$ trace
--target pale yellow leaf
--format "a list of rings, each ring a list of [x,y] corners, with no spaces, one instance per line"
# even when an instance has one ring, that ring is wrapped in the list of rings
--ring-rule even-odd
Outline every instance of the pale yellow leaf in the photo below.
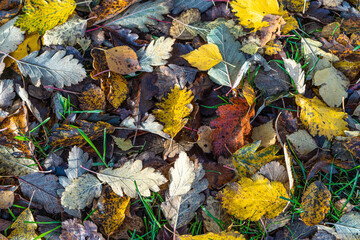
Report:
[[[217,45],[212,43],[207,44],[203,45],[202,46],[187,54],[182,56],[184,58],[193,66],[197,68],[201,71],[206,71],[223,61],[221,54]]]

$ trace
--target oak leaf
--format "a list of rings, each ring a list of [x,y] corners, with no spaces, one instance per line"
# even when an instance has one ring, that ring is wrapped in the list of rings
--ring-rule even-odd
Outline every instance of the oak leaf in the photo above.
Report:
[[[216,233],[208,232],[208,233],[200,235],[193,236],[191,235],[181,235],[179,238],[179,240],[210,240],[208,239],[217,240],[246,240],[246,238],[244,236],[237,232],[226,232]]]
[[[94,84],[89,84],[84,87],[84,88],[82,92],[82,96],[79,97],[80,107],[83,110],[105,110],[106,101],[105,99],[105,95],[102,89]]]
[[[176,85],[175,86],[168,95],[167,99],[163,99],[163,101],[157,104],[158,109],[152,111],[157,119],[165,124],[164,130],[163,131],[171,136],[173,139],[177,134],[186,124],[188,119],[184,118],[191,114],[192,108],[191,102],[193,98],[191,90],[186,91],[186,88],[180,90],[180,86]]]
[[[238,182],[226,187],[221,195],[222,199],[222,206],[231,214],[240,220],[244,220],[248,219],[252,221],[258,221],[263,216],[271,219],[279,215],[283,210],[287,203],[287,201],[279,197],[289,198],[282,183],[278,182],[269,182],[269,180],[260,175],[254,175],[253,179],[244,177]]]
[[[296,95],[295,100],[297,105],[302,108],[300,116],[301,121],[313,136],[317,135],[324,136],[328,139],[330,139],[335,136],[340,136],[344,135],[344,131],[349,129],[346,127],[348,123],[344,120],[348,115],[339,109],[329,107],[315,96],[312,100],[301,95]]]
[[[197,68],[201,71],[206,71],[223,61],[223,59],[220,53],[218,46],[212,43],[207,44],[203,45],[202,46],[187,54],[182,56],[184,58],[193,66]]]
[[[16,22],[16,26],[20,26],[21,30],[26,31],[30,33],[37,32],[42,36],[46,30],[49,30],[60,24],[65,23],[69,16],[72,14],[76,7],[76,4],[74,0],[62,0],[64,1],[50,0],[47,1],[43,0],[26,0],[24,6],[22,10],[24,14],[19,16]]]
[[[283,159],[283,156],[276,156],[276,155],[280,149],[277,145],[273,145],[256,152],[262,141],[257,141],[246,145],[236,151],[232,156],[234,165],[238,172],[241,177],[245,176],[252,175],[257,171],[264,165],[272,161]]]
[[[37,224],[36,224],[33,216],[30,209],[26,208],[17,218],[16,221],[12,224],[10,228],[14,228],[14,229],[8,237],[9,240],[14,240],[33,239],[37,237],[38,237],[35,231],[37,228]]]
[[[212,133],[213,145],[214,153],[216,156],[225,155],[229,154],[228,149],[232,152],[234,152],[238,149],[244,145],[244,140],[247,135],[249,135],[251,130],[250,119],[254,114],[254,109],[248,110],[249,107],[245,98],[234,98],[231,100],[232,104],[223,105],[218,108],[217,113],[219,117],[214,119],[210,122],[210,126],[214,129]]]
[[[145,46],[138,50],[136,53],[138,57],[140,65],[143,71],[147,72],[151,72],[153,71],[153,67],[151,66],[161,66],[166,64],[168,59],[171,57],[172,45],[174,44],[175,40],[176,39],[161,37],[156,40],[151,41],[149,45],[145,47]]]
[[[319,224],[323,220],[330,209],[331,194],[327,187],[320,181],[315,182],[311,183],[304,193],[302,199],[303,211],[300,216],[305,224],[309,226],[313,226]]]
[[[103,182],[108,183],[112,189],[117,195],[122,196],[125,194],[130,197],[133,198],[137,197],[137,190],[135,185],[135,181],[140,194],[147,197],[150,196],[150,190],[157,192],[161,189],[158,186],[163,184],[168,181],[161,173],[157,172],[153,168],[149,167],[143,169],[143,165],[141,160],[137,160],[133,162],[129,161],[119,168],[111,169],[113,168],[107,168],[103,170],[97,175],[99,179]]]
[[[112,235],[115,231],[119,229],[120,226],[123,222],[125,218],[125,214],[127,210],[130,203],[130,198],[125,196],[121,197],[116,194],[112,191],[108,191],[99,198],[97,202],[93,207],[98,210],[91,215],[91,219],[97,224],[101,226],[104,230],[104,233],[108,236]]]
[[[135,51],[131,48],[127,46],[119,46],[107,50],[105,51],[106,61],[108,65],[108,68],[112,71],[119,74],[128,74],[136,72],[141,70]]]

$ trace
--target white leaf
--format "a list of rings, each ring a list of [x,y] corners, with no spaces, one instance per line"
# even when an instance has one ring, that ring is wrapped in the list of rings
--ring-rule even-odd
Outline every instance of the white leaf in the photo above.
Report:
[[[0,108],[3,108],[8,107],[12,105],[13,98],[15,97],[14,86],[13,80],[8,80],[1,80],[0,83]]]
[[[76,45],[78,39],[84,37],[87,25],[87,21],[83,19],[76,15],[73,15],[72,17],[67,20],[64,24],[57,26],[54,28],[46,31],[43,37],[43,41],[44,45],[48,46],[53,45],[63,45],[72,46]]]
[[[149,30],[145,25],[156,25],[158,22],[152,19],[164,20],[162,14],[169,14],[169,6],[172,1],[164,0],[158,0],[156,1],[149,1],[132,5],[129,9],[122,13],[112,19],[108,20],[106,25],[110,26],[113,25],[120,25],[127,28],[137,28],[143,32],[148,32]]]
[[[171,57],[172,45],[174,44],[175,40],[176,39],[161,37],[159,39],[151,41],[149,45],[147,47],[143,47],[136,52],[138,57],[140,66],[141,66],[143,71],[148,72],[152,72],[153,70],[152,66],[161,66],[166,64],[167,62],[166,60]]]
[[[175,162],[174,167],[169,170],[170,180],[169,191],[169,195],[171,198],[173,197],[182,195],[187,193],[190,189],[195,177],[194,166],[194,164],[189,158],[185,152],[180,152],[178,159]]]
[[[157,172],[153,168],[149,167],[143,169],[142,160],[137,160],[134,162],[126,162],[122,167],[114,169],[110,168],[107,168],[103,170],[97,175],[100,180],[109,184],[114,192],[119,196],[123,196],[124,193],[131,198],[135,198],[137,195],[135,184],[135,180],[139,191],[141,195],[147,197],[151,195],[150,190],[157,192],[160,190],[159,185],[163,184],[168,181],[161,173]]]
[[[141,122],[139,126],[137,126],[137,121],[135,117],[130,116],[125,119],[121,122],[120,126],[135,130],[137,129],[143,131],[145,131],[156,134],[160,136],[165,138],[170,139],[170,136],[162,131],[163,129],[163,125],[155,121],[155,116],[151,114],[149,114],[144,122]]]
[[[65,86],[69,86],[72,84],[76,84],[83,80],[86,76],[85,68],[79,63],[77,59],[73,58],[73,55],[66,55],[66,51],[61,50],[61,51],[50,50],[45,52],[38,56],[37,57],[38,51],[34,51],[19,61],[18,60],[17,64],[21,72],[25,76],[29,76],[32,83],[36,86],[40,86],[41,84],[45,86],[54,86],[58,88],[62,88]]]
[[[14,24],[17,19],[17,16],[0,27],[0,49],[1,51],[6,53],[10,53],[16,50],[19,44],[23,42],[24,38],[24,35],[20,28],[15,27]],[[0,55],[1,57],[1,52]]]
[[[350,212],[348,213],[343,215],[340,219],[335,225],[334,223],[337,232],[340,237],[341,240],[352,240],[359,239],[360,233],[360,213],[358,212]]]
[[[287,71],[294,82],[297,90],[299,94],[304,94],[305,92],[305,74],[300,63],[297,63],[295,60],[291,59],[283,59],[286,71]]]
[[[85,168],[90,169],[92,166],[92,159],[89,160],[89,158],[88,153],[84,153],[82,149],[77,147],[78,146],[74,146],[69,153],[68,162],[68,169],[64,170],[67,176],[70,180],[80,177],[84,172],[85,174],[86,170],[80,167],[82,166]]]
[[[64,207],[68,207],[70,209],[76,209],[80,210],[91,204],[94,198],[100,197],[101,193],[102,186],[97,178],[90,174],[85,174],[78,178],[73,180],[72,184],[66,187],[63,193],[61,198],[61,202]]]

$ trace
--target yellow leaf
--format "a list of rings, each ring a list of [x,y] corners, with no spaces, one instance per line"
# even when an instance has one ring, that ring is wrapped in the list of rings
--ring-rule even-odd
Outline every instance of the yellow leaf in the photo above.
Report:
[[[283,34],[297,27],[297,24],[293,17],[289,16],[288,12],[283,10],[280,8],[277,0],[234,0],[229,3],[238,18],[239,16],[240,24],[248,28],[254,28],[253,30],[254,32],[264,27],[270,26],[268,22],[263,22],[263,17],[269,14],[282,16],[287,23],[282,30]]]
[[[221,54],[217,45],[212,43],[207,44],[203,45],[202,46],[187,54],[182,56],[185,59],[193,66],[197,68],[201,71],[205,71],[208,70],[222,61],[223,61]]]
[[[10,56],[14,57],[15,59],[19,60],[23,58],[33,51],[37,51],[40,50],[41,46],[40,36],[38,33],[34,33],[36,34],[27,35],[24,41],[18,46],[17,50],[11,53]],[[6,67],[9,67],[12,63],[16,62],[14,60],[8,57],[4,60]]]
[[[119,74],[115,73],[111,73],[110,77],[106,78],[104,77],[100,77],[105,80],[108,87],[107,95],[107,99],[111,105],[115,108],[119,108],[121,104],[126,98],[126,96],[128,92],[127,82],[123,76]]]
[[[255,92],[251,85],[250,85],[248,81],[246,81],[245,80],[244,85],[242,89],[242,92],[250,108],[252,107],[255,102],[255,98],[256,98]]]
[[[283,159],[283,156],[276,156],[276,153],[280,150],[278,146],[274,145],[260,150],[260,151],[256,152],[262,141],[257,141],[246,145],[236,151],[232,156],[234,165],[238,172],[241,177],[251,175],[260,169],[260,167],[264,165],[269,162],[277,160]]]
[[[330,108],[324,103],[316,97],[312,99],[306,98],[301,95],[297,95],[295,98],[296,104],[302,108],[300,116],[301,121],[313,136],[319,135],[320,136],[324,136],[330,139],[335,136],[344,136],[344,131],[349,129],[347,127],[347,122],[344,120],[347,116],[347,114],[339,109],[335,108]]]
[[[306,225],[312,226],[320,223],[325,217],[330,208],[331,193],[324,184],[320,180],[315,182],[311,183],[305,192],[302,199],[302,203],[303,211],[300,216]]]
[[[105,95],[102,89],[99,87],[93,84],[89,84],[88,85],[87,84],[83,90],[82,95],[82,96],[79,97],[80,107],[83,110],[105,110],[106,101],[105,99]]]
[[[224,240],[246,240],[246,238],[244,236],[237,232],[222,232],[217,234],[215,233],[210,232],[205,234],[195,236],[189,235],[181,235],[180,238],[182,240]]]
[[[42,36],[46,31],[51,29],[58,25],[65,23],[69,16],[72,14],[76,7],[76,4],[74,0],[46,0],[25,0],[24,6],[22,10],[24,14],[19,16],[15,24],[20,27],[24,31],[28,31],[28,33],[38,32]]]
[[[125,213],[129,205],[130,201],[130,197],[121,197],[116,194],[112,191],[109,191],[100,197],[95,208],[99,209],[91,215],[91,218],[96,224],[101,225],[104,230],[104,232],[108,237],[113,233],[120,227],[123,222],[125,218]]]
[[[157,119],[165,124],[163,131],[168,134],[173,138],[174,138],[179,131],[186,125],[188,119],[184,119],[192,112],[192,107],[191,102],[194,96],[191,96],[192,92],[185,89],[180,90],[180,86],[176,85],[175,86],[168,95],[167,99],[163,99],[162,102],[157,104],[158,109],[153,112]]]
[[[278,182],[269,182],[269,180],[260,175],[254,175],[253,179],[244,177],[238,182],[226,187],[221,195],[222,199],[222,206],[227,209],[228,213],[233,215],[240,220],[244,220],[248,219],[252,221],[258,221],[263,216],[270,218],[274,218],[280,214],[288,202],[280,197],[289,198],[282,183]]]
[[[37,234],[35,233],[36,227],[37,229],[37,224],[33,223],[25,223],[25,221],[31,222],[35,221],[31,212],[29,208],[27,208],[18,216],[16,220],[10,227],[14,229],[8,237],[9,240],[16,240],[33,239],[37,237]]]

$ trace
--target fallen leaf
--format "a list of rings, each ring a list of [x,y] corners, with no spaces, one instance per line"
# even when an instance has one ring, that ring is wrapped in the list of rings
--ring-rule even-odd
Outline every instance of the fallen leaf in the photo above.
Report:
[[[18,150],[3,146],[0,146],[0,173],[1,175],[12,174],[19,177],[25,176],[25,175],[39,171],[38,166],[34,165],[35,162],[31,159],[22,157],[15,157],[22,154]]]
[[[120,197],[112,191],[107,191],[105,195],[100,196],[96,204],[94,204],[93,208],[98,210],[91,215],[93,222],[101,226],[104,231],[103,231],[107,236],[111,236],[115,231],[119,229],[125,218],[125,213],[129,207],[130,201],[130,197]]]
[[[81,110],[105,110],[106,101],[105,99],[105,95],[101,88],[97,86],[94,84],[87,84],[83,89],[82,94],[83,95],[78,98],[79,99],[80,105]]]
[[[286,136],[286,137],[294,147],[296,151],[302,155],[305,155],[317,148],[317,145],[315,141],[306,130],[301,129],[291,134]]]
[[[300,216],[306,225],[311,226],[318,224],[323,220],[330,209],[331,194],[327,187],[320,181],[315,182],[311,183],[304,193],[302,198],[302,202],[303,212],[301,212]]]
[[[219,225],[220,225],[226,228],[226,225],[230,225],[231,223],[231,217],[225,210],[221,205],[221,202],[217,200],[212,196],[209,196],[206,201],[206,205],[203,209],[202,214],[204,218],[204,225],[207,231],[210,232],[215,233],[219,233],[223,230],[222,229]],[[223,222],[225,224],[218,223],[218,222],[214,220],[216,219]]]
[[[219,51],[219,50],[218,46],[212,43],[207,44],[203,45],[202,46],[195,50],[187,54],[182,56],[184,58],[193,66],[197,68],[201,71],[206,71],[223,61],[223,59]]]
[[[62,206],[67,207],[70,209],[76,209],[81,210],[86,207],[90,205],[94,199],[100,197],[102,188],[101,182],[95,177],[88,173],[84,174],[78,178],[72,180],[71,184],[67,186],[62,194],[61,198],[61,202]]]
[[[253,179],[244,177],[238,182],[226,187],[221,194],[221,199],[222,205],[227,211],[230,214],[241,220],[249,219],[251,221],[258,221],[263,215],[267,218],[274,218],[282,212],[287,203],[287,201],[279,197],[289,198],[282,183],[278,182],[269,182],[269,180],[259,175],[254,175]]]
[[[5,79],[0,81],[0,108],[3,108],[11,106],[14,98],[15,97],[14,86],[13,80],[7,79]]]
[[[153,66],[161,66],[166,64],[168,59],[171,57],[172,45],[174,44],[175,40],[176,39],[161,37],[156,40],[151,41],[149,45],[145,47],[145,46],[138,50],[136,53],[139,60],[139,63],[142,69],[142,71],[148,72],[152,72],[153,70]]]
[[[225,166],[221,164],[213,162],[205,162],[203,165],[204,170],[206,171],[205,176],[209,183],[209,189],[214,190],[220,189],[235,178],[236,174],[236,172],[228,167]]]
[[[18,45],[22,43],[24,40],[24,35],[22,31],[18,28],[14,26],[15,22],[18,18],[17,16],[0,27],[0,45],[1,51],[5,52],[6,53],[10,53],[14,51],[18,48]],[[1,57],[4,54],[0,54]]]
[[[134,182],[136,181],[137,186],[138,190],[141,195],[146,197],[150,196],[150,189],[154,192],[158,192],[160,190],[159,186],[167,182],[167,180],[161,173],[157,172],[153,168],[149,167],[143,169],[143,165],[141,160],[137,160],[133,162],[129,161],[119,168],[107,168],[101,171],[97,176],[101,181],[109,184],[114,192],[121,197],[125,194],[130,197],[133,198],[137,197],[138,193]]]
[[[269,14],[265,16],[264,16],[262,21],[264,22],[268,22],[269,24],[269,26],[265,26],[261,28],[261,47],[264,47],[269,41],[274,40],[276,39],[276,35],[280,35],[281,33],[281,29],[286,23],[282,17],[270,14]]]
[[[113,139],[117,147],[121,149],[123,151],[127,151],[134,147],[131,141],[132,140],[122,138],[118,138],[114,136],[112,136]]]
[[[187,10],[193,8],[199,9],[200,12],[204,12],[205,11],[212,6],[214,5],[212,4],[214,3],[205,1],[199,0],[178,0],[174,2],[174,7],[173,5],[172,12],[173,14],[177,14],[185,10]]]
[[[346,198],[343,198],[339,200],[334,203],[334,206],[337,210],[343,214],[351,212],[355,206],[353,205],[349,202],[348,202]]]
[[[164,130],[163,131],[171,136],[171,138],[174,138],[186,124],[188,120],[186,117],[191,113],[193,106],[192,108],[191,102],[193,98],[191,90],[188,90],[185,88],[181,90],[178,84],[174,86],[174,87],[168,95],[166,99],[162,99],[164,100],[156,105],[159,109],[152,111],[157,119],[165,124]]]
[[[260,147],[268,147],[275,144],[276,142],[276,134],[275,130],[273,126],[273,120],[271,120],[266,123],[254,128],[253,129],[251,138],[255,141],[260,140]]]
[[[344,136],[344,131],[349,129],[345,126],[347,126],[347,122],[344,120],[348,115],[339,109],[334,108],[330,108],[324,103],[316,97],[312,99],[307,98],[300,95],[296,95],[295,100],[297,105],[302,108],[300,116],[301,121],[313,136],[317,135],[324,136],[328,139],[330,139],[335,136]]]
[[[30,209],[26,208],[17,218],[10,228],[14,229],[8,237],[9,240],[14,240],[33,239],[39,236],[34,232],[37,228],[37,224],[36,224]],[[29,222],[31,223],[25,223],[25,221]]]
[[[305,74],[300,63],[297,63],[295,60],[286,58],[287,59],[283,59],[285,68],[287,72],[288,72],[294,83],[297,91],[300,94],[304,94],[306,85],[305,84]]]
[[[39,232],[42,233],[47,233],[48,231],[48,234],[44,236],[48,240],[59,240],[59,236],[61,233],[61,229],[59,229],[60,223],[55,223],[57,222],[53,219],[45,216],[37,215],[35,218],[37,222],[47,223],[51,222],[55,222],[54,223],[46,224],[39,224],[38,229]],[[55,229],[54,228],[59,228],[58,229],[53,230]]]
[[[26,0],[23,9],[23,15],[20,15],[16,21],[16,25],[20,26],[21,30],[26,31],[29,33],[37,32],[42,36],[46,30],[49,30],[60,24],[63,24],[68,18],[72,14],[76,7],[75,0],[65,0],[60,2],[55,0],[51,0],[47,1],[43,0]]]
[[[122,103],[126,98],[129,89],[127,85],[127,82],[123,76],[119,74],[115,73],[111,73],[109,77],[105,78],[106,77],[100,77],[105,81],[106,89],[109,91],[105,91],[106,97],[106,98],[111,105],[115,108],[119,108]]]
[[[301,12],[306,11],[309,7],[309,2],[305,2],[305,4],[303,0],[281,0],[279,1],[281,5],[281,6],[285,7],[288,11],[293,12]]]
[[[183,141],[177,142],[172,139],[168,139],[162,144],[164,145],[163,158],[163,159],[172,158],[179,154],[179,153],[183,151],[186,152],[190,151],[194,145],[194,143],[193,142]]]
[[[268,180],[272,182],[274,181],[283,183],[285,185],[286,182],[288,182],[288,178],[285,167],[282,165],[277,161],[272,161],[264,165],[260,168],[259,173],[260,174],[267,178]]]
[[[88,153],[84,152],[81,148],[79,148],[76,146],[74,146],[69,153],[68,160],[68,168],[64,170],[65,173],[67,177],[71,180],[75,179],[83,175],[87,171],[83,168],[91,169],[93,163],[92,159],[89,159]]]
[[[275,145],[270,146],[266,148],[256,151],[259,147],[262,141],[256,141],[256,142],[249,144],[242,147],[235,152],[232,157],[234,165],[238,172],[240,176],[247,176],[256,173],[260,168],[262,166],[269,162],[277,160],[281,160],[284,156],[278,156],[276,155],[280,148]]]
[[[178,238],[181,240],[206,240],[210,239],[219,240],[245,240],[245,237],[239,233],[237,232],[228,232],[214,233],[210,232],[205,234],[195,236],[189,235],[182,235]]]
[[[202,126],[198,129],[197,133],[198,137],[197,142],[196,142],[201,149],[206,153],[210,153],[212,150],[212,140],[211,135],[213,130],[208,126]]]
[[[128,74],[136,72],[141,70],[136,53],[133,49],[127,46],[119,46],[117,47],[111,48],[105,51],[106,61],[110,70],[116,73],[121,74]]]
[[[63,221],[62,224],[62,232],[60,236],[59,235],[60,240],[81,239],[105,240],[101,234],[97,232],[97,227],[93,222],[89,221],[84,221],[83,226],[81,220],[77,219],[68,219],[70,220]]]
[[[189,25],[192,23],[198,22],[202,19],[201,18],[199,10],[195,8],[192,8],[188,10],[183,12],[182,12],[178,18],[173,19],[172,24],[170,28],[170,35],[175,38],[178,39],[185,40],[189,40],[193,39],[196,35],[196,31],[193,30]]]
[[[248,105],[245,98],[238,98],[232,98],[232,104],[229,104],[221,106],[216,111],[219,117],[214,119],[210,122],[210,126],[214,129],[212,133],[214,155],[218,156],[223,155],[228,155],[228,148],[231,152],[235,152],[239,148],[243,146],[245,142],[245,138],[249,135],[251,130],[250,119],[254,114],[254,110],[248,111],[249,106]]]
[[[360,233],[360,213],[352,211],[343,215],[340,219],[335,225],[335,228],[341,240],[348,240],[357,239]]]
[[[332,67],[320,70],[316,72],[313,78],[313,84],[316,86],[320,86],[319,93],[327,105],[331,107],[339,107],[342,103],[344,98],[347,98],[348,95],[347,90],[350,84],[350,82],[343,73]]]
[[[6,186],[0,186],[0,209],[7,209],[11,207],[13,205],[14,201],[14,192],[17,188],[17,186],[14,186],[8,185]]]

